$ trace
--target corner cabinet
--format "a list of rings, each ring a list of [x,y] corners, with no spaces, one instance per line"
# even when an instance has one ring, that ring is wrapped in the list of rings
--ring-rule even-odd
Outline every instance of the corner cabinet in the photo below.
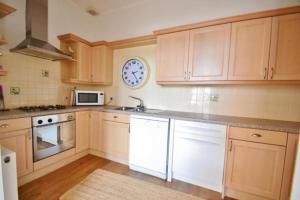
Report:
[[[113,66],[112,67],[113,58],[113,54],[112,49],[104,45],[92,47],[85,43],[77,41],[68,41],[61,40],[61,49],[65,52],[72,53],[73,61],[61,61],[62,73],[62,81],[68,83],[86,84],[101,85],[108,85],[112,84]]]

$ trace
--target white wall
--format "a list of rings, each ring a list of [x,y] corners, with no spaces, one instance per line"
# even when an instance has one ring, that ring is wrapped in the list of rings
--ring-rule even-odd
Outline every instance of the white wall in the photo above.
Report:
[[[145,0],[133,6],[129,6],[124,9],[115,10],[103,15],[97,16],[99,29],[95,29],[95,40],[108,40],[108,41],[133,37],[142,35],[151,34],[154,30],[188,24],[219,18],[247,13],[296,5],[300,5],[300,0]]]
[[[48,9],[48,38],[49,42],[59,48],[59,40],[57,39],[57,35],[68,33],[73,33],[88,40],[94,40],[94,30],[96,30],[95,19],[86,13],[79,7],[70,0],[48,0],[49,5]],[[0,20],[0,34],[3,35],[8,42],[8,45],[2,46],[0,47],[6,49],[14,47],[20,43],[21,41],[25,39],[25,10],[26,0],[3,0],[2,2],[6,3],[17,9],[17,11],[1,19]]]

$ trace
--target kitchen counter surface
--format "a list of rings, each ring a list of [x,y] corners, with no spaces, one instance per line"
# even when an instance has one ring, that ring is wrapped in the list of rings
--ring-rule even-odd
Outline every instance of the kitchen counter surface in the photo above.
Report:
[[[0,120],[11,119],[17,118],[30,117],[63,113],[81,111],[93,110],[98,111],[131,114],[148,116],[157,117],[170,118],[180,120],[196,121],[203,122],[219,124],[248,128],[261,129],[275,131],[279,131],[299,134],[300,130],[300,122],[282,121],[276,120],[272,120],[253,118],[238,117],[230,116],[216,115],[199,113],[187,112],[172,111],[164,110],[154,110],[150,109],[144,113],[137,112],[131,111],[126,111],[114,110],[115,106],[84,106],[72,107],[70,106],[65,109],[59,110],[54,110],[34,112],[26,112],[18,110],[12,110],[5,112],[0,112]]]

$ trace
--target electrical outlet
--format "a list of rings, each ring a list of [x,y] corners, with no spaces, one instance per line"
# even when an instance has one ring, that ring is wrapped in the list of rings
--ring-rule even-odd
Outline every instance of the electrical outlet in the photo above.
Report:
[[[215,95],[210,95],[210,101],[213,102],[218,102],[219,100],[219,95],[217,94],[213,94]]]
[[[49,71],[47,70],[42,70],[42,77],[49,77]]]
[[[10,87],[10,94],[13,95],[19,95],[20,93],[20,87]]]

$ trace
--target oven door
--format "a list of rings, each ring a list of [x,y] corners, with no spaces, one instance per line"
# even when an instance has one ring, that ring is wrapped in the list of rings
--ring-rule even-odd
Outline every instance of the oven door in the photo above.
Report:
[[[34,127],[33,130],[33,144],[34,162],[41,160],[48,157],[59,153],[64,151],[75,147],[75,121],[70,121],[66,122],[54,124],[44,126]]]

